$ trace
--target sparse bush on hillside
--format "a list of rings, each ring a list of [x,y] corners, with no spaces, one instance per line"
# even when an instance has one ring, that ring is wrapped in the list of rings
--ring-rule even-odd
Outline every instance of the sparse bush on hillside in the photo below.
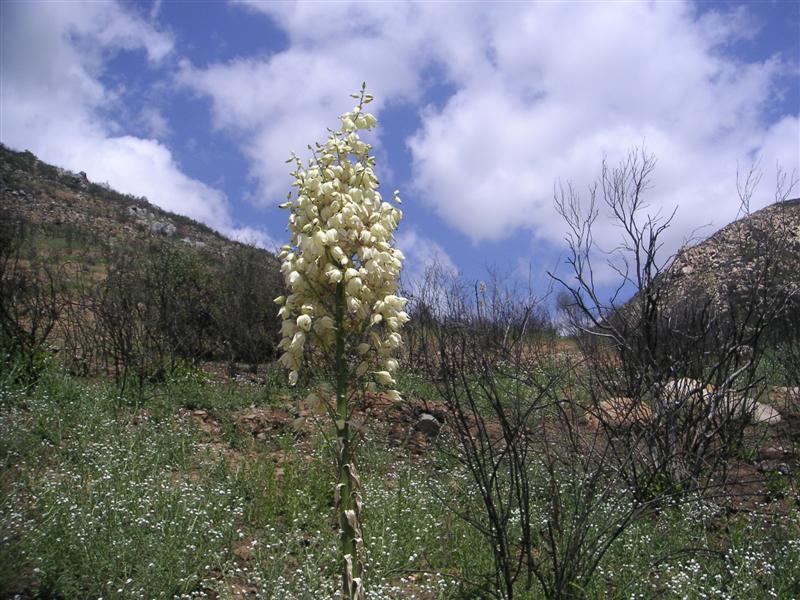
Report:
[[[283,289],[275,259],[258,249],[237,245],[221,260],[202,255],[200,250],[166,240],[154,239],[148,244],[98,246],[98,240],[73,226],[28,228],[21,220],[3,222],[0,253],[2,292],[0,323],[5,369],[35,377],[38,364],[55,349],[63,365],[76,375],[111,374],[123,388],[131,382],[159,378],[180,363],[207,360],[245,361],[253,368],[273,358],[279,326],[271,299]]]
[[[137,380],[159,378],[181,361],[196,363],[200,360],[223,359],[232,363],[243,360],[254,366],[271,359],[276,341],[277,325],[272,302],[264,291],[279,289],[275,266],[263,260],[263,254],[251,248],[241,247],[229,254],[218,268],[201,261],[197,251],[165,242],[154,242],[138,254],[128,250],[112,255],[109,260],[108,275],[96,292],[96,311],[108,341],[114,372],[119,382],[124,383],[132,373]]]
[[[124,389],[130,381],[140,385],[146,380],[151,380],[163,376],[170,354],[166,332],[159,330],[161,290],[150,287],[154,280],[146,270],[149,263],[142,260],[146,257],[125,252],[109,258],[107,276],[95,291],[95,312],[106,346],[106,351],[115,380]]]
[[[273,298],[282,292],[283,286],[277,261],[267,260],[263,252],[253,247],[242,245],[234,248],[223,260],[215,316],[220,338],[224,347],[220,349],[221,357],[227,358],[233,372],[237,362],[246,362],[255,373],[258,364],[274,358],[280,322],[275,313]]]
[[[60,313],[59,288],[60,280],[56,271],[34,254],[23,259],[22,254],[25,238],[25,228],[21,222],[7,221],[0,225],[0,363],[5,375],[4,379],[9,377],[27,382],[35,381],[47,356],[47,345]]]
[[[66,265],[67,281],[62,294],[62,307],[54,336],[58,341],[59,350],[58,357],[64,368],[73,375],[86,377],[99,373],[110,374],[110,358],[107,341],[102,328],[97,305],[99,287],[96,273],[94,255],[84,251],[70,256],[73,260]]]
[[[18,221],[21,227],[5,232],[7,257],[15,253],[17,258],[5,260],[5,288],[26,284],[26,302],[43,301],[48,293],[59,306],[58,318],[46,325],[41,309],[32,311],[39,316],[24,323],[40,341],[21,340],[22,312],[31,316],[31,307],[11,303],[11,290],[4,288],[6,347],[16,338],[14,354],[23,346],[44,349],[46,338],[58,348],[61,362],[75,374],[113,373],[121,383],[134,373],[143,378],[159,377],[179,361],[220,360],[228,361],[232,375],[243,361],[256,371],[257,365],[273,359],[278,339],[279,322],[273,313],[272,299],[283,292],[277,259],[268,252],[226,240],[206,226],[185,217],[162,211],[144,199],[116,192],[107,185],[90,182],[84,173],[77,174],[46,164],[29,152],[15,152],[0,144],[0,168],[3,188],[11,202],[3,208],[3,226]],[[176,227],[173,237],[151,236],[151,227],[157,218]]]
[[[149,302],[157,305],[153,329],[161,332],[166,338],[169,354],[174,357],[182,357],[193,362],[210,357],[216,348],[214,314],[214,300],[220,296],[217,280],[207,266],[203,264],[196,252],[183,246],[155,243],[148,248],[144,283]]]

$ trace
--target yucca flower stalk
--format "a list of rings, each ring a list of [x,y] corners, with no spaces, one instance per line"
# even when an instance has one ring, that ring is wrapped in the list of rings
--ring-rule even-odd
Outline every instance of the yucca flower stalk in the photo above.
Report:
[[[290,210],[288,229],[292,240],[279,254],[289,296],[276,298],[282,320],[281,363],[289,372],[289,382],[296,385],[301,368],[311,368],[322,382],[306,400],[324,404],[335,426],[338,480],[334,493],[341,531],[343,598],[364,599],[364,566],[360,487],[354,460],[354,424],[351,419],[356,393],[383,390],[393,401],[401,401],[393,376],[399,364],[392,356],[402,343],[399,331],[409,318],[404,309],[407,300],[396,295],[403,256],[393,245],[393,233],[403,215],[399,208],[381,199],[370,145],[361,141],[357,132],[374,128],[377,119],[363,108],[373,100],[363,85],[360,92],[352,95],[359,103],[350,111],[340,116],[341,128],[331,132],[325,145],[308,146],[313,154],[306,167],[294,154],[289,161],[296,164],[293,186],[297,188],[280,207]],[[399,191],[394,191],[394,204],[400,204]]]

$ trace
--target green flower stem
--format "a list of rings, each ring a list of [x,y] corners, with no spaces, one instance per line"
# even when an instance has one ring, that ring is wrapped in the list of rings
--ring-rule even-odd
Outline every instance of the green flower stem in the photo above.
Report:
[[[336,345],[335,355],[337,415],[336,423],[338,458],[338,506],[342,548],[342,576],[343,598],[352,600],[356,597],[352,579],[361,577],[362,566],[358,556],[356,539],[357,533],[347,517],[347,511],[353,511],[358,516],[354,501],[354,488],[351,476],[352,442],[349,424],[348,389],[348,373],[344,354],[345,350],[344,312],[345,308],[345,283],[339,282],[336,289],[335,305]],[[348,554],[351,558],[351,567],[345,558]]]

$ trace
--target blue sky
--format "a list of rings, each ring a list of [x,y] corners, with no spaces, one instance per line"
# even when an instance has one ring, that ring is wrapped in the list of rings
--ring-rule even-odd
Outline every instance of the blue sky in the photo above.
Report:
[[[411,276],[435,260],[471,279],[483,277],[488,266],[524,282],[530,274],[542,292],[546,276],[564,256],[564,226],[553,208],[553,183],[567,180],[584,192],[597,176],[604,156],[613,164],[642,142],[658,161],[649,196],[650,211],[679,209],[664,250],[673,251],[692,234],[707,235],[737,216],[736,175],[758,158],[764,175],[751,206],[758,209],[774,199],[776,166],[800,171],[800,2],[601,2],[493,3],[199,2],[37,2],[2,2],[2,67],[0,95],[0,141],[16,149],[30,149],[42,159],[70,169],[206,223],[228,235],[270,247],[285,241],[285,213],[276,208],[290,188],[286,157],[325,137],[325,127],[337,127],[337,115],[351,108],[350,94],[365,80],[377,101],[372,105],[380,126],[372,137],[384,194],[401,189],[405,216],[397,234]],[[601,217],[594,234],[601,250],[617,245],[620,230]]]

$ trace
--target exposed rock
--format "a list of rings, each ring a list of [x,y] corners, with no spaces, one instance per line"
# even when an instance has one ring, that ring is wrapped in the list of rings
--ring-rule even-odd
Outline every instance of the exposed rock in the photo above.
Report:
[[[65,169],[58,168],[56,171],[66,185],[72,188],[77,188],[80,190],[85,191],[89,189],[89,181],[86,173],[82,171],[77,174]]]
[[[759,472],[766,473],[775,472],[785,476],[791,475],[791,467],[785,462],[773,459],[767,459],[756,464],[756,467]]]
[[[676,380],[670,380],[663,384],[662,391],[663,398],[673,405],[682,405],[686,403],[701,400],[709,400],[715,391],[714,387],[709,384],[705,385],[700,381],[690,378],[683,377]]]
[[[209,415],[208,411],[200,409],[195,410],[181,409],[180,408],[179,413],[182,417],[189,417],[197,425],[200,430],[209,435],[218,435],[221,430],[221,425],[213,418]]]
[[[679,297],[690,298],[695,294],[699,298],[708,298],[725,303],[725,297],[743,290],[755,284],[763,287],[758,275],[762,268],[774,269],[774,281],[769,281],[773,293],[796,294],[800,291],[800,204],[800,198],[772,204],[724,227],[699,244],[681,249],[664,275],[663,281],[670,290],[668,296],[674,299]]]
[[[199,249],[206,247],[206,243],[199,240],[195,240],[187,237],[181,239],[182,242],[186,244]]]
[[[169,237],[173,236],[176,232],[176,227],[171,223],[163,221],[156,221],[150,225],[150,230],[152,234],[159,235],[163,235]]]
[[[723,417],[746,418],[755,423],[774,425],[782,421],[780,413],[772,406],[731,393],[725,394],[718,393],[717,389],[711,384],[704,384],[697,380],[689,378],[682,378],[675,380],[671,380],[664,384],[662,388],[663,398],[672,406],[685,406],[692,408],[699,405],[715,405],[714,414]]]
[[[653,416],[651,408],[643,402],[627,397],[613,397],[600,402],[587,414],[587,422],[590,427],[597,428],[603,426],[615,428],[627,428],[644,425],[650,422]]]
[[[414,426],[414,429],[426,435],[430,438],[433,438],[437,436],[441,428],[441,424],[434,415],[427,413],[422,413]]]
[[[128,206],[125,211],[127,215],[136,219],[141,220],[147,220],[151,216],[149,212],[145,209],[137,206]]]
[[[671,328],[696,327],[693,319],[701,309],[712,319],[720,319],[721,324],[734,311],[752,301],[753,296],[787,301],[767,305],[766,309],[779,311],[771,325],[779,334],[784,324],[796,323],[800,317],[800,197],[777,202],[729,224],[696,245],[683,247],[677,253],[671,263],[653,282],[661,305],[660,315]],[[636,323],[640,304],[635,297],[617,311],[630,323]]]
[[[776,460],[780,462],[786,460],[792,453],[791,448],[775,441],[773,441],[760,448],[757,455],[763,460]]]
[[[253,407],[237,411],[232,415],[233,419],[241,433],[250,435],[261,441],[265,440],[272,436],[275,432],[289,432],[293,431],[293,423],[294,419],[287,411],[276,408],[260,408]]]
[[[441,401],[417,401],[410,399],[399,403],[392,400],[384,394],[367,392],[363,397],[361,407],[367,421],[386,423],[388,436],[392,441],[406,447],[414,454],[423,454],[431,448],[447,420],[447,409]]]
[[[751,418],[754,423],[763,423],[771,425],[774,425],[781,422],[782,418],[779,412],[771,406],[757,401],[754,401],[751,407]]]

